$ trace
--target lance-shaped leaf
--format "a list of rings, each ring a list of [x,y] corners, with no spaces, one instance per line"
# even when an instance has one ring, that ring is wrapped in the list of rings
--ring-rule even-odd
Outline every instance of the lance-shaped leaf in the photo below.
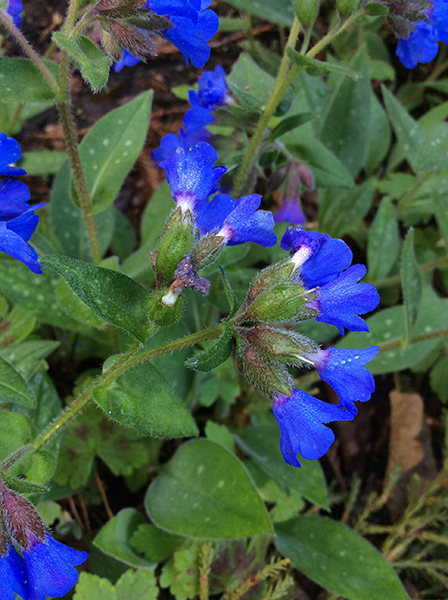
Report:
[[[404,305],[405,333],[404,344],[406,347],[409,342],[414,324],[415,324],[420,306],[422,288],[421,277],[415,255],[414,246],[414,229],[410,229],[406,237],[403,247],[401,259],[401,266],[402,284]]]
[[[13,366],[8,363],[4,359],[0,358],[0,404],[9,403],[16,403],[28,406],[33,406],[35,402],[33,394],[27,383],[19,373],[15,370]]]
[[[81,142],[79,151],[91,202],[91,213],[97,213],[103,211],[114,201],[125,179],[138,157],[143,147],[149,125],[153,91],[150,90],[138,96],[123,106],[108,113],[93,126]],[[76,187],[72,184],[72,193],[76,202]]]
[[[43,265],[50,267],[63,276],[75,292],[91,309],[108,322],[128,332],[141,341],[145,341],[151,326],[147,310],[148,301],[150,294],[145,288],[123,274],[74,259],[58,255],[48,255],[41,260]]]
[[[52,90],[47,81],[37,67],[30,59],[14,58],[0,58],[0,101],[5,102],[14,101],[18,102],[47,103],[55,103],[67,100],[67,95],[60,93],[56,93]],[[60,69],[58,65],[51,61],[43,61],[45,66],[57,81],[59,81],[60,73]]]
[[[198,371],[209,371],[213,370],[225,361],[231,354],[233,345],[232,340],[232,330],[224,321],[224,333],[205,350],[187,359],[185,365],[187,368]]]
[[[66,50],[71,56],[80,68],[83,79],[88,81],[95,92],[100,90],[107,82],[111,61],[98,47],[94,42],[87,37],[81,35],[75,40],[71,39],[63,33],[53,33],[53,39],[61,50]]]

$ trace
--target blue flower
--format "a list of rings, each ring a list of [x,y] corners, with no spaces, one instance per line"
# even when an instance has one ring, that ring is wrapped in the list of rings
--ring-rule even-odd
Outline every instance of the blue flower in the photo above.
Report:
[[[427,63],[434,59],[438,52],[438,33],[436,29],[424,21],[421,21],[415,24],[415,30],[410,32],[407,38],[400,38],[397,46],[396,53],[399,59],[404,66],[409,69],[413,68],[419,63]]]
[[[14,139],[9,137],[4,133],[0,132],[0,175],[17,176],[24,175],[27,173],[23,169],[16,167],[15,164],[21,157],[21,150],[18,142]]]
[[[190,89],[189,96],[189,100],[191,107],[185,115],[183,122],[184,126],[187,130],[191,130],[206,126],[214,121],[213,110],[222,105],[229,100],[228,89],[225,79],[225,71],[219,64],[215,69],[215,72],[207,71],[202,74],[198,81],[198,93]]]
[[[323,424],[338,421],[351,421],[355,416],[342,408],[342,407],[326,403],[298,389],[294,389],[290,397],[280,394],[274,398],[273,412],[279,426],[281,435],[280,446],[285,461],[292,466],[300,467],[300,463],[297,457],[298,454],[308,460],[315,460],[323,456],[328,450],[335,438],[334,433]]]
[[[204,142],[200,142],[186,150],[181,147],[177,148],[173,157],[160,163],[160,167],[165,170],[168,182],[174,199],[183,211],[189,210],[194,213],[200,204],[208,200],[209,196],[217,190],[216,181],[228,170],[221,166],[213,167],[218,155],[212,146]]]
[[[207,42],[213,38],[217,31],[219,26],[219,20],[217,15],[211,10],[202,10],[198,15],[197,25],[187,18],[174,16],[169,19],[173,23],[173,27],[162,31],[164,36],[180,50],[187,66],[189,59],[196,68],[202,68],[208,60],[210,56],[210,48]]]
[[[357,409],[354,404],[355,401],[365,402],[369,400],[375,388],[375,383],[372,374],[364,366],[374,358],[379,351],[377,345],[368,348],[359,350],[335,348],[330,348],[305,355],[315,366],[321,378],[331,386],[338,395],[342,406],[353,415],[357,415]]]
[[[274,216],[275,223],[288,222],[294,224],[299,224],[303,223],[306,219],[302,211],[296,198],[292,198],[290,199],[285,199],[281,207],[278,211]]]
[[[427,11],[429,25],[433,26],[437,31],[438,40],[443,42],[448,43],[448,4],[447,0],[435,0],[433,3],[433,8]]]
[[[211,134],[206,129],[203,128],[187,132],[182,129],[180,129],[178,137],[175,133],[167,133],[162,139],[159,147],[151,152],[151,158],[156,162],[158,162],[172,158],[176,150],[180,147],[185,151],[190,147],[201,141],[207,141]]]
[[[344,327],[351,331],[368,331],[367,323],[359,315],[375,310],[379,302],[379,294],[371,283],[357,283],[366,274],[366,266],[358,264],[350,267],[337,277],[318,289],[318,297],[306,305],[310,308],[315,309],[319,312],[317,321],[335,325],[338,329],[340,334],[344,336]]]
[[[139,58],[134,55],[128,50],[125,47],[123,50],[123,56],[121,60],[115,63],[113,68],[115,73],[119,73],[125,66],[134,66],[140,62],[140,58]]]
[[[210,203],[202,205],[196,220],[196,224],[203,235],[217,230],[216,235],[224,238],[227,245],[236,245],[251,241],[265,247],[270,247],[275,245],[277,238],[273,232],[274,222],[272,214],[268,211],[258,210],[261,202],[261,195],[255,194],[242,197],[237,202],[230,196],[223,194],[217,194]]]
[[[46,596],[55,597],[62,597],[71,590],[78,580],[78,573],[73,565],[77,566],[85,562],[89,555],[85,552],[79,551],[69,547],[53,539],[51,535],[47,533],[44,542],[31,535],[29,550],[24,548],[23,553],[28,575],[28,584],[29,600],[45,600]]]
[[[23,9],[22,0],[8,0],[7,10],[6,11],[11,17],[16,27],[20,29],[22,21],[22,17],[20,15]]]
[[[23,558],[19,555],[11,544],[4,542],[4,548],[0,546],[0,598],[3,600],[15,600],[16,594],[24,600],[28,600],[27,588],[25,584],[27,579],[25,565]]]
[[[152,11],[161,16],[167,15],[168,17],[177,16],[189,18],[193,23],[197,23],[198,19],[198,14],[201,10],[201,0],[148,0],[147,3]]]
[[[206,126],[213,122],[214,118],[212,110],[206,107],[201,106],[197,93],[190,89],[189,94],[189,100],[191,107],[184,115],[183,124],[187,131],[192,131]]]
[[[22,262],[33,272],[38,274],[42,272],[38,260],[38,256],[35,250],[28,242],[37,227],[39,216],[35,214],[35,210],[46,205],[42,203],[30,207],[27,203],[30,197],[29,191],[26,185],[21,182],[4,179],[0,185],[0,251],[5,253]]]

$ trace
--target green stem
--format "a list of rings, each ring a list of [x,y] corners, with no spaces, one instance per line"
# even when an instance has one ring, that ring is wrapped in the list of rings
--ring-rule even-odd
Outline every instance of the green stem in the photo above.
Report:
[[[423,264],[418,267],[420,273],[424,273],[435,269],[442,266],[448,265],[448,255],[427,263]],[[374,284],[377,289],[401,284],[401,275],[395,275],[374,282]]]
[[[12,34],[16,41],[33,62],[42,74],[55,94],[60,94],[61,90],[57,82],[39,56],[34,50],[20,31],[15,25],[7,13],[0,9],[0,23]]]
[[[14,111],[9,119],[5,129],[5,133],[9,135],[11,135],[16,124],[19,118],[21,113],[24,106],[24,102],[19,102],[16,107]]]
[[[121,375],[132,367],[155,358],[220,336],[224,326],[220,323],[214,326],[162,345],[137,355],[140,344],[137,340],[110,369],[105,372],[86,389],[81,394],[77,399],[38,436],[30,447],[29,452],[36,452],[44,446],[83,410],[92,400],[92,391],[98,387],[107,387]],[[7,465],[11,466],[11,459]],[[24,456],[23,452],[20,457]]]
[[[257,150],[266,128],[284,92],[279,97],[279,91],[283,88],[282,84],[288,70],[290,62],[287,52],[287,47],[295,47],[300,28],[300,21],[295,16],[290,32],[274,86],[270,97],[261,115],[243,162],[235,182],[233,193],[238,197],[241,193],[246,177],[252,165]]]
[[[448,336],[448,329],[444,329],[436,332],[433,332],[416,336],[410,339],[408,345],[440,338]],[[402,340],[396,340],[386,344],[379,344],[380,352],[385,352],[391,350],[400,348],[402,345]]]
[[[70,160],[78,196],[86,227],[93,260],[98,265],[101,261],[101,254],[95,224],[94,217],[90,212],[90,200],[86,182],[81,162],[73,121],[68,103],[58,103],[58,108],[64,135],[66,148]]]
[[[65,89],[67,93],[69,89],[69,77],[70,57],[67,51],[63,49],[61,56],[61,65],[60,84],[62,89]],[[64,33],[69,37],[75,25],[76,17],[79,5],[79,0],[70,0],[64,29]]]

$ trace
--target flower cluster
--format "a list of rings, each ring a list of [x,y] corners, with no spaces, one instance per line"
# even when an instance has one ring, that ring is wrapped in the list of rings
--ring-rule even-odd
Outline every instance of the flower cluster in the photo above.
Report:
[[[217,15],[208,8],[211,4],[211,0],[148,0],[143,3],[141,8],[166,18],[171,26],[157,32],[162,35],[181,51],[187,65],[189,59],[195,67],[202,68],[210,57],[210,48],[207,42],[215,35],[218,29],[219,21]],[[132,52],[125,48],[123,56],[114,66],[115,72],[119,72],[125,66],[133,66],[141,60]],[[140,34],[145,35],[144,30]]]
[[[186,113],[183,120],[184,129],[180,129],[179,136],[173,133],[167,134],[161,141],[160,147],[151,153],[153,160],[157,162],[171,158],[177,148],[181,147],[186,150],[200,141],[207,141],[210,133],[204,128],[215,120],[213,112],[216,108],[233,103],[225,79],[225,73],[222,67],[218,65],[214,71],[205,71],[198,80],[198,93],[193,90],[189,90],[189,99],[191,107]]]
[[[311,318],[337,326],[342,336],[345,328],[354,331],[368,331],[368,326],[360,315],[375,309],[380,297],[372,284],[359,282],[366,272],[364,265],[351,265],[352,252],[344,242],[316,232],[308,233],[300,227],[288,227],[281,243],[283,249],[290,251],[291,257],[264,270],[254,280],[245,301],[233,319],[237,326],[234,331],[237,343],[237,365],[242,373],[262,391],[273,398],[273,412],[281,431],[281,449],[286,462],[300,468],[297,455],[312,460],[324,455],[334,440],[334,434],[325,424],[336,421],[353,420],[357,413],[355,402],[369,400],[374,389],[374,378],[365,366],[379,351],[378,346],[359,350],[332,348],[321,350],[309,339],[271,324],[285,322],[298,322]],[[300,367],[313,365],[323,380],[333,387],[339,398],[339,405],[329,404],[313,397],[301,390],[293,388],[293,381],[285,365]]]
[[[217,154],[213,147],[205,142],[200,142],[187,149],[179,146],[171,158],[163,161],[160,165],[165,171],[177,207],[168,219],[159,247],[156,260],[156,270],[166,280],[174,279],[169,293],[164,296],[162,302],[166,305],[173,305],[184,287],[196,287],[205,293],[208,289],[203,280],[199,280],[196,271],[214,261],[225,246],[240,244],[251,241],[265,247],[273,246],[276,242],[276,236],[273,232],[274,224],[272,213],[259,209],[262,197],[256,193],[241,198],[237,201],[227,194],[217,194],[210,200],[211,195],[217,191],[217,181],[226,172],[226,168],[221,166],[213,166],[217,159]]]
[[[448,42],[448,0],[433,0],[429,3],[424,0],[415,0],[413,1],[397,5],[393,2],[384,2],[391,10],[390,21],[400,39],[398,43],[396,53],[399,59],[405,67],[412,69],[419,63],[427,63],[434,59],[438,52],[438,41]]]
[[[40,203],[31,207],[28,204],[30,194],[27,186],[22,182],[7,177],[0,184],[0,251],[1,251],[22,262],[34,273],[42,273],[38,260],[38,255],[32,246],[28,243],[37,226],[39,218],[34,211],[46,204]],[[0,174],[8,176],[18,176],[26,174],[25,170],[15,167],[16,161],[20,159],[21,151],[18,142],[12,138],[8,138],[5,133],[0,133]]]
[[[88,554],[71,548],[53,539],[46,529],[42,520],[29,501],[22,496],[8,489],[0,478],[0,494],[2,514],[0,521],[0,597],[4,600],[15,600],[15,593],[24,600],[43,600],[47,597],[61,597],[68,593],[77,582],[78,574],[72,565],[80,565],[88,558]],[[16,549],[20,550],[20,555]]]

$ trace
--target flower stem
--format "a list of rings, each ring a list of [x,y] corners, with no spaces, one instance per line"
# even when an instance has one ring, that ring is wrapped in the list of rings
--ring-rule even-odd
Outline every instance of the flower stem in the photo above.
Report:
[[[60,88],[56,80],[43,62],[39,55],[35,52],[19,29],[17,28],[8,14],[2,10],[0,10],[0,23],[12,34],[16,41],[33,62],[39,70],[48,83],[50,87],[55,94],[60,94],[61,92]]]
[[[435,269],[442,266],[448,265],[448,256],[444,256],[425,264],[419,266],[418,269],[420,273],[424,273]],[[374,284],[377,289],[401,284],[402,279],[400,275],[394,275],[374,282]]]
[[[236,178],[233,193],[237,197],[241,194],[248,174],[251,168],[260,143],[268,126],[269,122],[284,94],[292,82],[303,67],[295,65],[288,71],[290,64],[290,60],[287,53],[288,47],[294,48],[296,43],[300,27],[297,17],[295,17],[276,80],[270,97],[264,109],[261,114],[241,167]],[[363,15],[364,10],[359,10],[354,13],[345,21],[340,23],[305,54],[309,57],[314,57],[336,37]],[[307,44],[309,40],[305,37],[304,44]]]
[[[155,358],[220,336],[224,326],[220,323],[214,326],[167,343],[147,351],[137,354],[141,344],[139,341],[134,342],[129,348],[113,366],[99,377],[50,424],[34,441],[25,454],[20,454],[19,459],[31,452],[37,452],[44,446],[81,412],[85,409],[92,400],[92,391],[98,387],[107,387],[121,375],[132,367]],[[14,463],[10,461],[6,464],[10,467]]]

